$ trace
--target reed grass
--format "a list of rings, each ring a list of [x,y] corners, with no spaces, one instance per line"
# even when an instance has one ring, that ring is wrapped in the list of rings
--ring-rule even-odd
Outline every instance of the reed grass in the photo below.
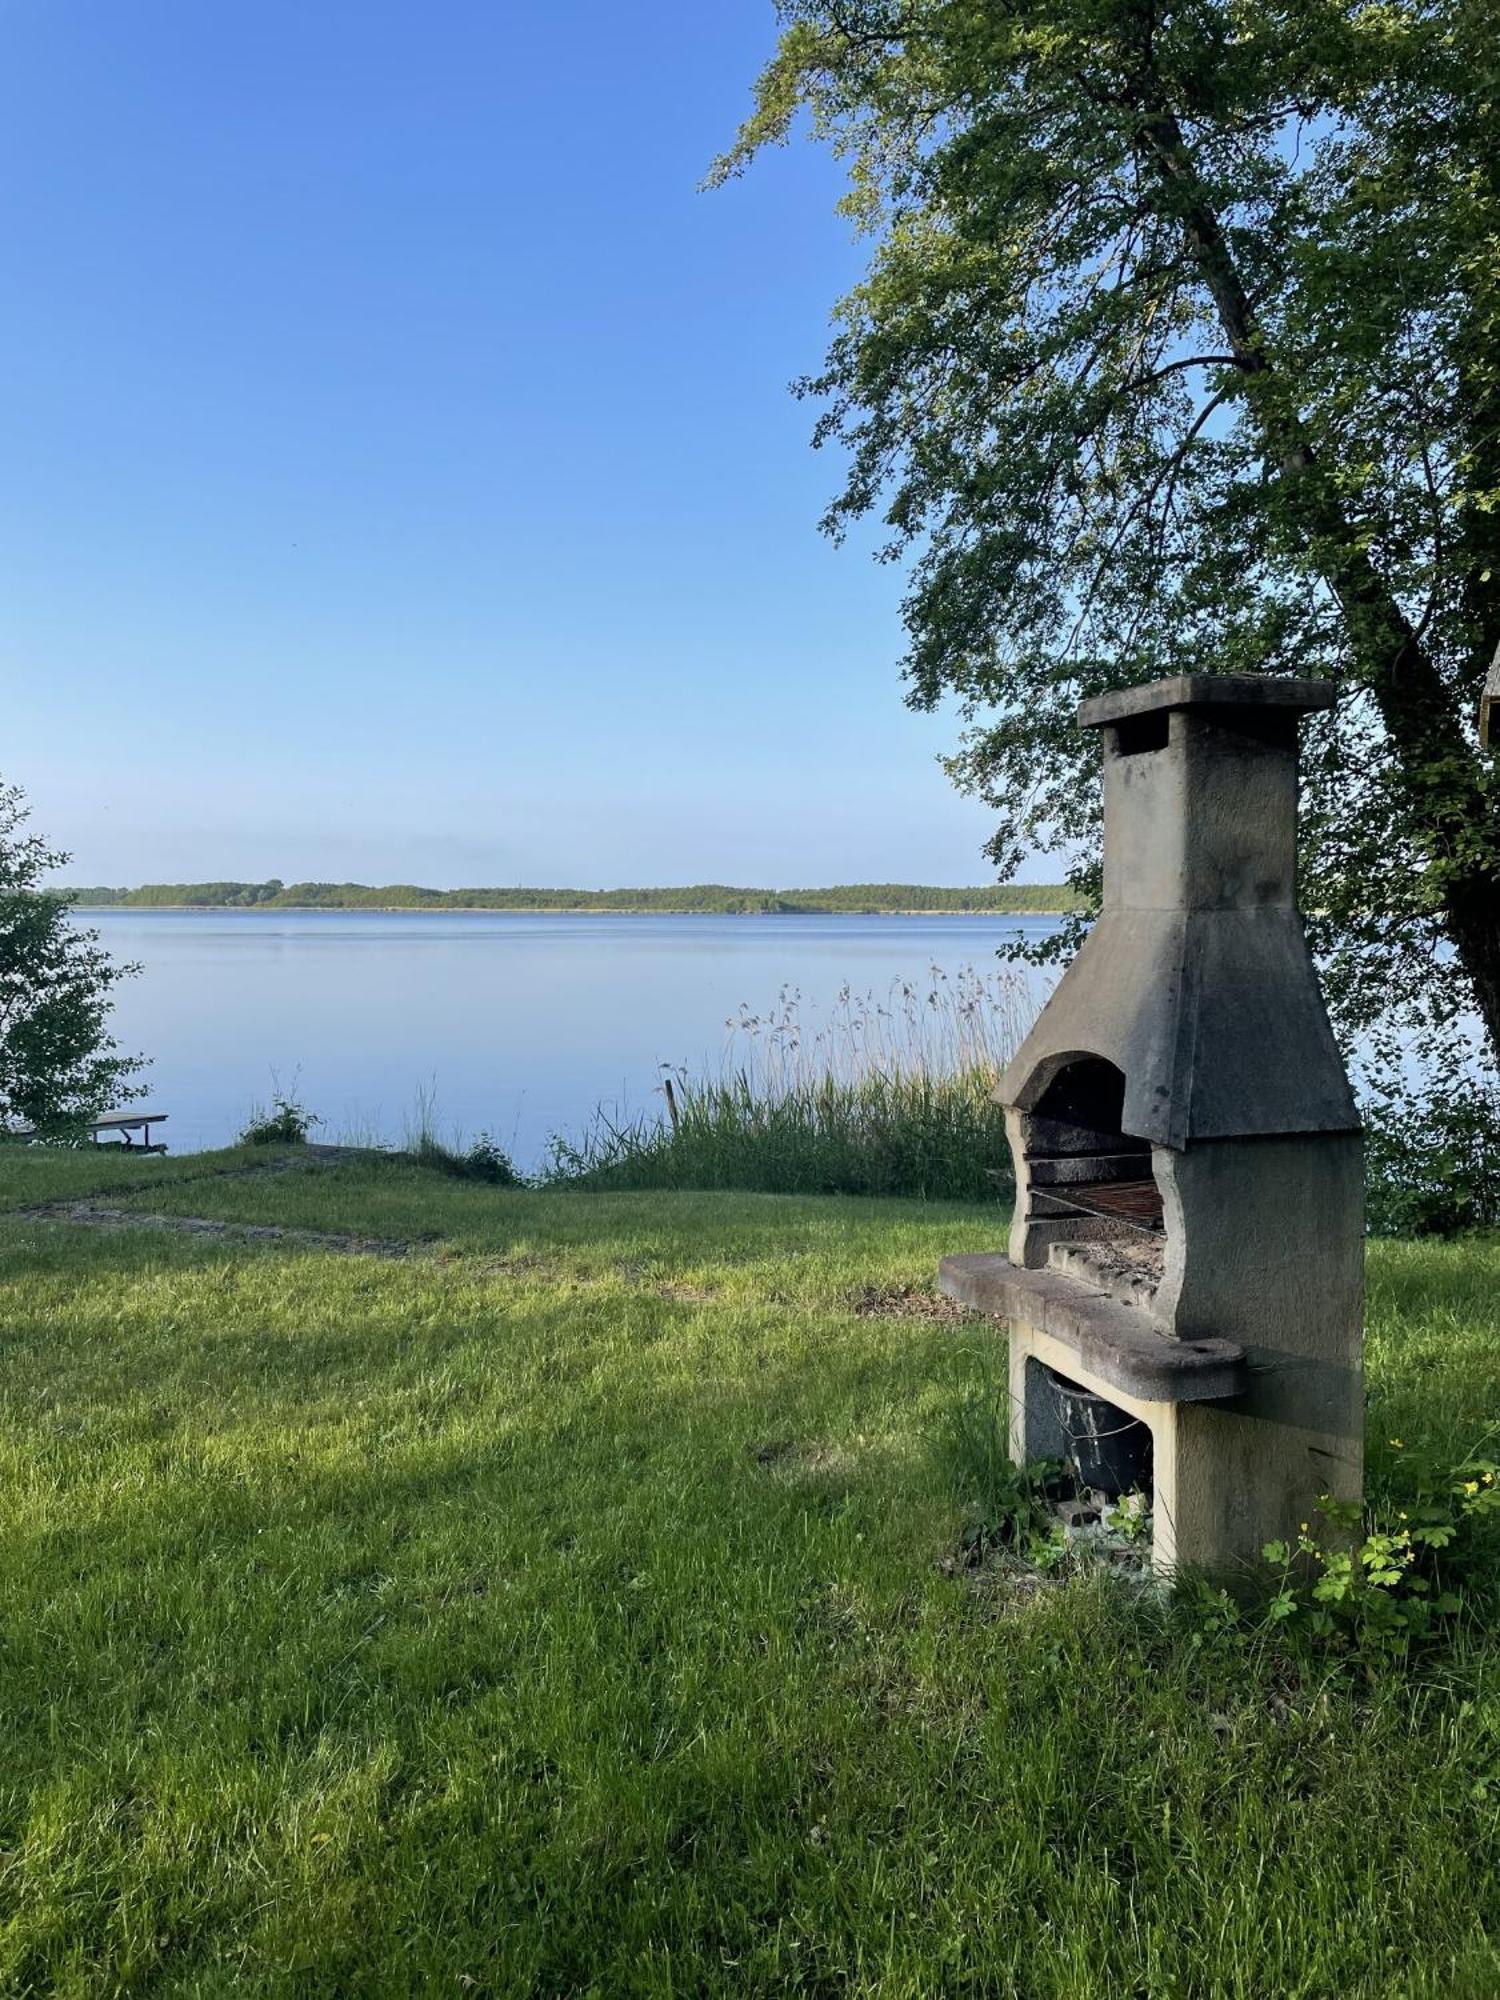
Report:
[[[620,1120],[601,1109],[580,1140],[554,1139],[545,1182],[591,1189],[706,1189],[974,1200],[1009,1190],[1010,1178],[1003,1115],[990,1094],[1035,1013],[1035,991],[1025,974],[963,967],[954,976],[933,965],[925,982],[895,981],[883,996],[844,986],[825,1015],[792,988],[783,988],[774,1007],[759,1015],[744,1006],[726,1022],[726,1046],[718,1075],[696,1076],[681,1066],[663,1065],[660,1108],[634,1119]]]
[[[509,1154],[486,1128],[470,1139],[461,1126],[445,1129],[440,1118],[435,1080],[417,1089],[414,1108],[407,1116],[401,1156],[416,1165],[454,1179],[476,1181],[494,1186],[515,1187],[523,1183]]]

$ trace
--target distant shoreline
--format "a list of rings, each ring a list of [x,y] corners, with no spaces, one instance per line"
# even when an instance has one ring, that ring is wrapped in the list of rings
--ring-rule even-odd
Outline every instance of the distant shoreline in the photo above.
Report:
[[[599,906],[310,904],[272,903],[253,906],[180,903],[83,902],[70,898],[71,907],[81,914],[180,914],[253,917],[286,914],[375,914],[420,917],[455,915],[568,917],[573,916],[692,917],[813,917],[856,916],[910,918],[962,916],[1000,919],[1030,916],[1063,916],[1076,914],[1076,906],[1030,904],[1009,909],[977,906],[918,907],[848,906],[840,908],[799,907],[779,909],[677,909],[638,905]]]
[[[186,912],[225,911],[254,915],[278,912],[363,911],[382,914],[659,915],[763,916],[838,915],[929,917],[951,915],[968,917],[1063,916],[1082,911],[1084,902],[1072,888],[1059,884],[999,884],[945,888],[913,883],[854,883],[802,889],[773,889],[715,883],[610,889],[465,887],[448,890],[407,883],[374,885],[351,882],[285,882],[275,878],[262,882],[149,883],[131,887],[70,885],[57,891],[76,908],[93,912],[116,909]]]

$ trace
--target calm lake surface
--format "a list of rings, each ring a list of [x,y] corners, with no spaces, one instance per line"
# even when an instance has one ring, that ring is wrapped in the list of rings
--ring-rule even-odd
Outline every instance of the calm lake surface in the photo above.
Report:
[[[745,1006],[758,1015],[772,1010],[783,987],[799,992],[803,1021],[815,1026],[846,985],[884,1000],[895,981],[926,982],[932,969],[995,971],[997,949],[1017,932],[1049,933],[1057,920],[1038,917],[664,917],[346,912],[236,913],[105,909],[80,913],[117,959],[140,962],[143,974],[119,988],[114,1029],[122,1047],[152,1056],[143,1106],[170,1114],[161,1134],[177,1152],[229,1143],[278,1081],[321,1117],[317,1138],[400,1143],[426,1095],[446,1137],[489,1131],[525,1167],[538,1163],[553,1132],[578,1133],[601,1103],[626,1116],[659,1110],[660,1064],[717,1070],[726,1053],[726,1021]]]

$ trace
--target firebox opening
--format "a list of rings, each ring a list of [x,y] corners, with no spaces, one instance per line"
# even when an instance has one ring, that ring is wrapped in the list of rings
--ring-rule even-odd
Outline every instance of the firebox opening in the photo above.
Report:
[[[1163,1227],[1163,1201],[1153,1173],[1150,1143],[1122,1131],[1126,1079],[1117,1066],[1100,1056],[1080,1054],[1062,1066],[1048,1083],[1027,1121],[1026,1160],[1032,1192],[1043,1196],[1048,1214],[1096,1217],[1117,1225],[1120,1234],[1142,1231],[1159,1236]]]

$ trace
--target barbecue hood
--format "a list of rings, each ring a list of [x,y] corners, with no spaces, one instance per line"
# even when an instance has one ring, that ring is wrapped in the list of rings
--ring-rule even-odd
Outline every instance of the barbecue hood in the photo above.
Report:
[[[1329,682],[1238,676],[1187,676],[1085,702],[1079,724],[1103,734],[1104,890],[1102,914],[994,1093],[1004,1105],[1034,1112],[1057,1073],[1085,1053],[1109,1061],[1126,1079],[1120,1128],[1137,1139],[1177,1149],[1203,1139],[1358,1130],[1357,1114],[1323,1004],[1296,906],[1297,729],[1300,715],[1332,704]]]

